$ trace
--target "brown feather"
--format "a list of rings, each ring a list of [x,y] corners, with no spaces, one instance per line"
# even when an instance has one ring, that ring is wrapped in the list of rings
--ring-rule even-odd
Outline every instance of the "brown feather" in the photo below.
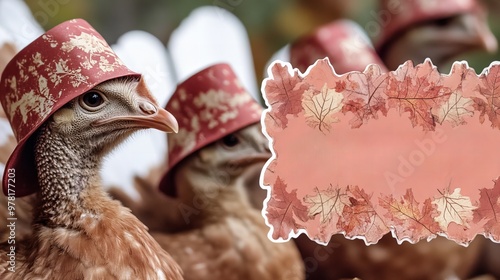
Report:
[[[134,179],[134,188],[140,197],[137,201],[132,198],[119,187],[112,187],[107,191],[112,197],[122,202],[124,206],[131,209],[132,213],[152,231],[171,232],[184,226],[184,220],[177,210],[180,206],[178,201],[170,197],[159,194],[157,189],[161,178],[165,171],[163,166],[158,166],[151,169],[146,176],[136,176]],[[169,205],[168,209],[164,205]],[[162,212],[157,210],[162,208]]]
[[[113,101],[106,105],[107,109],[89,114],[82,110],[78,102],[72,102],[52,116],[36,133],[35,158],[40,189],[38,193],[33,222],[33,235],[28,239],[23,241],[15,239],[15,244],[3,243],[0,247],[0,279],[183,279],[181,270],[168,253],[163,250],[147,231],[147,227],[118,202],[113,200],[102,190],[99,175],[99,167],[104,154],[137,129],[130,129],[130,122],[111,122],[101,126],[97,125],[91,126],[98,117],[127,116],[144,113],[139,107],[140,102],[149,102],[152,107],[155,101],[133,100],[137,82],[129,79],[117,79],[97,86],[100,91],[108,94],[108,98]],[[15,251],[15,273],[9,262],[9,251]]]
[[[264,162],[270,155],[265,137],[261,133],[260,124],[256,124],[234,133],[241,143],[231,148],[225,148],[222,139],[198,151],[182,161],[174,170],[176,188],[180,204],[177,210],[182,211],[185,225],[184,229],[176,233],[154,232],[153,237],[167,250],[183,269],[185,279],[241,279],[254,280],[305,279],[304,265],[296,248],[292,242],[284,243],[273,243],[266,237],[269,231],[259,210],[252,207],[248,194],[248,188],[261,188],[257,185],[247,186],[248,183],[255,184],[256,180],[251,178],[258,178]],[[259,155],[263,156],[259,161],[251,162]],[[238,162],[242,165],[231,164]]]

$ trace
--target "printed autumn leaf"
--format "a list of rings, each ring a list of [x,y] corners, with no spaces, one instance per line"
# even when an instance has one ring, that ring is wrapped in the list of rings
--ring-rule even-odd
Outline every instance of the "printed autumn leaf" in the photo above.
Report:
[[[469,223],[472,219],[473,215],[473,210],[478,208],[472,204],[470,197],[462,196],[460,188],[456,188],[451,194],[449,189],[442,190],[438,190],[441,196],[434,199],[432,203],[436,205],[439,215],[435,219],[443,230],[446,230],[450,222],[454,222],[454,223],[468,227]]]
[[[335,85],[335,91],[341,93],[339,92],[343,92],[346,88],[346,84],[345,81],[337,81]]]
[[[320,216],[320,223],[324,224],[332,221],[333,218],[341,215],[345,205],[350,206],[350,202],[345,190],[343,190],[340,188],[335,188],[331,185],[325,190],[320,191],[317,187],[314,189],[315,195],[306,195],[304,198],[305,203],[309,206],[308,213],[310,217]]]
[[[420,126],[427,131],[434,130],[435,125],[434,121],[433,110],[438,108],[448,100],[451,90],[443,86],[443,77],[432,64],[429,59],[425,62],[414,67],[410,60],[394,71],[388,74],[388,86],[385,93],[387,94],[389,108],[397,108],[401,112],[409,112],[410,118],[413,127]]]
[[[449,76],[445,76],[443,80],[443,86],[451,89],[451,91],[456,93],[464,97],[469,98],[475,96],[481,96],[477,91],[478,88],[479,78],[473,68],[470,68],[466,62],[455,62],[453,65]]]
[[[461,96],[458,92],[454,92],[450,97],[446,103],[439,109],[439,113],[437,117],[438,123],[443,124],[444,121],[450,121],[453,127],[466,124],[464,117],[474,115],[474,102],[472,99]]]
[[[495,181],[494,187],[492,189],[488,189],[484,188],[480,189],[480,195],[478,208],[474,210],[474,222],[478,223],[483,220],[487,221],[484,227],[486,233],[495,237],[495,240],[500,241],[500,178]]]
[[[345,231],[345,236],[350,238],[364,236],[367,244],[376,244],[385,234],[389,232],[389,228],[385,224],[383,220],[376,211],[371,201],[371,196],[357,186],[353,187],[347,186],[347,193],[351,205],[344,205],[343,211],[338,223],[338,226]]]
[[[488,117],[494,128],[500,128],[500,124],[494,124],[500,102],[498,98],[496,82],[493,77],[500,72],[500,66],[495,66],[480,77],[465,63],[455,63],[449,76],[441,74],[428,62],[414,67],[410,62],[393,72],[381,73],[369,67],[363,72],[356,71],[341,75],[330,73],[325,65],[310,67],[307,76],[301,77],[288,70],[289,77],[305,88],[301,94],[301,110],[288,130],[283,131],[281,120],[264,117],[264,124],[269,134],[276,142],[272,142],[284,160],[286,152],[297,154],[297,149],[303,141],[312,135],[320,135],[324,144],[335,144],[334,134],[325,134],[333,129],[344,129],[341,140],[369,139],[370,135],[363,135],[364,131],[384,133],[385,126],[395,123],[404,125],[412,122],[417,137],[429,135],[427,131],[434,130],[439,123],[447,137],[455,137],[454,127],[471,124],[470,128],[490,130],[489,124],[479,126],[477,117],[483,123]],[[288,223],[290,228],[279,234],[287,237],[290,232],[305,228],[311,239],[327,242],[333,234],[341,232],[348,238],[363,237],[367,243],[376,243],[382,235],[391,229],[399,241],[407,240],[411,242],[442,235],[461,244],[466,244],[478,234],[484,234],[487,238],[500,241],[500,186],[491,189],[482,189],[477,195],[481,200],[470,194],[472,189],[458,189],[442,190],[438,193],[427,188],[416,198],[410,189],[400,196],[377,192],[378,181],[371,188],[345,187],[350,181],[341,181],[342,187],[329,187],[326,191],[314,187],[321,181],[329,179],[316,174],[305,179],[287,173],[279,174],[287,164],[276,154],[275,164],[279,163],[281,167],[272,174],[270,166],[264,175],[265,182],[275,183],[279,175],[286,182],[292,182],[292,178],[300,180],[300,185],[308,189],[298,190],[294,194],[308,193],[308,195],[296,197],[308,211],[304,212],[309,220],[303,222],[293,213]],[[420,174],[415,190],[424,184],[433,182],[433,174]],[[345,164],[346,171],[363,179],[356,184],[368,184],[362,173],[356,174],[351,165]],[[332,110],[333,99],[328,99],[328,89],[337,95],[339,108]],[[412,149],[404,152],[419,165],[424,164]],[[393,136],[395,147],[408,148],[416,143],[411,139],[406,146]],[[440,152],[455,146],[461,147],[460,139],[453,139]],[[347,147],[341,155],[348,157],[354,152],[366,154],[357,150],[351,151]],[[405,188],[415,184],[412,178],[400,182]],[[311,132],[310,127],[320,130],[324,135],[317,133],[300,133],[306,131]],[[481,134],[482,143],[487,140],[495,135]],[[286,101],[289,97],[285,94],[273,98]],[[297,160],[307,162],[312,158],[297,156]],[[317,161],[313,158],[314,165],[326,165],[321,160]],[[283,117],[285,125],[291,119],[289,114]],[[348,129],[369,125],[351,133]],[[377,152],[378,146],[373,145],[372,152]],[[427,172],[428,165],[418,171]],[[471,179],[481,176],[477,171]],[[397,112],[404,116],[397,120]],[[465,133],[470,127],[462,127]],[[316,151],[327,147],[315,147]],[[284,108],[286,102],[279,103]],[[343,158],[335,158],[341,163]]]
[[[275,182],[276,175],[275,168],[276,170],[277,161],[278,163],[277,159],[273,159],[267,166],[267,167],[264,172],[263,180],[263,184],[267,186],[273,185],[271,184],[274,182]]]
[[[431,199],[426,199],[422,205],[420,206],[418,202],[415,200],[412,189],[407,189],[405,195],[398,200],[391,195],[387,196],[383,195],[379,199],[379,205],[388,211],[384,216],[387,218],[386,223],[390,226],[394,227],[394,231],[398,240],[401,240],[407,238],[415,242],[427,237],[432,236],[441,231],[439,225],[434,219],[438,214],[433,203],[431,203]]]
[[[478,91],[484,98],[473,97],[472,99],[475,103],[475,109],[481,113],[479,117],[482,124],[483,123],[487,115],[492,127],[500,129],[500,116],[499,118],[500,110],[500,64],[495,64],[490,66],[489,71],[480,75],[479,80],[480,80],[479,84]]]
[[[268,221],[272,226],[272,237],[276,240],[281,238],[284,239],[288,239],[291,233],[297,233],[299,229],[304,227],[297,222],[296,218],[303,223],[310,219],[307,214],[308,210],[297,197],[297,190],[295,189],[290,192],[286,190],[287,184],[279,177],[277,177],[275,183],[272,187],[271,192],[271,197],[267,204],[266,209]]]
[[[329,132],[333,123],[338,122],[338,118],[334,115],[341,110],[343,95],[337,92],[333,89],[328,89],[326,82],[319,93],[314,92],[312,89],[306,91],[303,96],[302,105],[307,124],[313,128],[318,128],[321,132],[325,133],[325,131]]]
[[[276,63],[271,66],[272,77],[266,80],[265,85],[265,90],[264,94],[271,108],[269,112],[266,116],[272,119],[275,125],[283,129],[287,127],[288,122],[287,115],[293,115],[297,116],[302,110],[302,98],[304,91],[308,90],[308,85],[302,82],[302,78],[299,77],[297,71],[294,70],[293,75],[289,74],[290,64],[284,64]]]
[[[446,237],[451,240],[455,241],[455,242],[464,246],[468,246],[470,242],[472,242],[477,235],[483,233],[484,229],[485,221],[481,221],[478,223],[471,223],[471,225],[466,227],[467,226],[460,225],[454,222],[450,222],[446,230]]]
[[[377,119],[379,111],[385,116],[387,113],[386,100],[384,94],[387,76],[387,73],[380,73],[380,67],[371,64],[363,73],[357,72],[350,73],[344,78],[350,82],[348,83],[344,83],[345,104],[342,109],[343,113],[351,112],[355,116],[350,120],[351,128],[359,128],[362,124],[370,119],[370,118]]]

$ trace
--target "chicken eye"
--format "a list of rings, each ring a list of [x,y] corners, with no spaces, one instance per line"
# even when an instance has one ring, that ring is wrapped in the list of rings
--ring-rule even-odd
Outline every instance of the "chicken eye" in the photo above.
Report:
[[[240,142],[239,138],[233,134],[230,134],[222,138],[222,144],[227,147],[233,147],[239,144]]]
[[[104,103],[105,99],[103,95],[99,92],[95,91],[90,91],[86,93],[80,98],[80,104],[83,108],[87,110],[94,111],[97,109]]]

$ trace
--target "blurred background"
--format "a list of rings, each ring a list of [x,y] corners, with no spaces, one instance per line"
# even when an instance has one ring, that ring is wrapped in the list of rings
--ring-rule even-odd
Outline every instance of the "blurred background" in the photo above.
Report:
[[[63,21],[74,18],[84,18],[100,32],[110,44],[114,43],[121,34],[134,29],[144,30],[153,34],[166,44],[171,33],[179,24],[194,8],[205,5],[213,5],[224,8],[233,13],[242,21],[246,28],[250,38],[257,78],[259,83],[263,79],[264,67],[274,52],[301,35],[309,32],[319,26],[336,19],[343,18],[352,19],[362,26],[370,37],[376,37],[378,30],[372,27],[377,19],[377,0],[353,0],[349,1],[331,0],[204,0],[183,1],[163,0],[109,0],[105,1],[93,0],[26,0],[36,19],[41,25],[46,30]],[[491,54],[479,53],[471,53],[458,58],[466,60],[479,73],[493,61],[498,59],[498,53]],[[488,6],[490,25],[497,38],[500,38],[500,1],[494,0],[483,0],[484,4]]]

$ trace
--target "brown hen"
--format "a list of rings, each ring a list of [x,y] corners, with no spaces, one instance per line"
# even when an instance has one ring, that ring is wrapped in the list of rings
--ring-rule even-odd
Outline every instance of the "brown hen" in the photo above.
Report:
[[[163,248],[169,251],[182,268],[186,279],[244,279],[253,280],[305,279],[304,266],[297,249],[292,242],[278,244],[270,241],[267,236],[269,231],[261,212],[265,191],[259,187],[258,181],[263,165],[271,156],[267,140],[261,132],[260,119],[262,108],[242,86],[229,64],[215,64],[195,74],[179,85],[166,107],[179,121],[179,133],[169,137],[168,169],[160,183],[160,190],[180,203],[175,207],[163,207],[157,211],[175,211],[182,217],[182,223],[175,233],[153,232],[153,236]],[[254,201],[249,197],[254,193],[261,197]],[[252,207],[252,203],[258,205],[259,210]]]
[[[185,273],[185,279],[244,279],[253,280],[304,279],[304,269],[297,251],[292,244],[277,244],[270,241],[267,236],[269,229],[265,224],[260,212],[252,207],[245,187],[247,183],[259,174],[263,164],[270,156],[266,140],[260,131],[260,124],[254,124],[201,149],[182,161],[176,168],[173,175],[178,197],[182,204],[186,224],[184,229],[178,233],[170,234],[156,232],[151,235],[168,251],[179,264]]]
[[[140,81],[125,79],[119,79],[103,83],[55,113],[50,120],[39,129],[35,150],[39,183],[41,189],[34,214],[33,235],[28,241],[16,245],[16,272],[8,271],[6,265],[9,260],[10,245],[6,243],[2,244],[2,265],[0,274],[2,279],[25,279],[38,277],[47,279],[182,279],[179,268],[167,253],[163,251],[151,237],[142,223],[117,201],[113,201],[100,187],[98,171],[103,155],[137,129],[152,127],[166,131],[177,131],[175,120],[169,114],[139,92],[146,88]]]
[[[112,51],[102,37],[85,21],[76,19],[60,24],[43,35],[17,54],[3,71],[1,84],[2,104],[18,142],[6,165],[3,181],[3,192],[15,206],[15,198],[37,193],[33,214],[32,234],[27,240],[19,240],[15,235],[0,246],[1,259],[0,279],[182,279],[181,269],[147,232],[147,228],[120,203],[111,199],[102,189],[99,171],[104,156],[132,133],[145,128],[154,128],[167,132],[178,132],[177,120],[168,112],[157,105],[140,76],[126,68]],[[15,224],[15,210],[9,210],[10,221]]]

